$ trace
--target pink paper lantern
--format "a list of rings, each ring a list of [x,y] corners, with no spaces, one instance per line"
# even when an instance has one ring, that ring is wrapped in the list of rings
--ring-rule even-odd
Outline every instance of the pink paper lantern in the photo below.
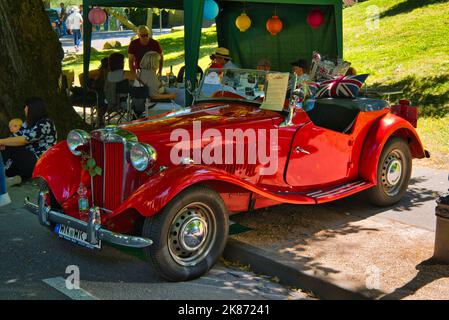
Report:
[[[90,10],[88,18],[92,25],[99,25],[103,24],[106,20],[106,14],[104,10],[98,7],[96,7]]]
[[[309,13],[307,18],[307,22],[311,27],[315,29],[321,26],[324,21],[324,14],[318,9],[314,9],[316,10],[313,10]]]

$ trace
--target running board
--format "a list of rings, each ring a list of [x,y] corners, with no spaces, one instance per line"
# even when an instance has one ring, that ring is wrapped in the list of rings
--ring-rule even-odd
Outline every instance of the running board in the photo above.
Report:
[[[321,189],[305,194],[309,197],[313,198],[318,203],[322,203],[332,201],[343,198],[362,191],[370,188],[374,186],[374,184],[366,181],[359,180],[326,189]]]

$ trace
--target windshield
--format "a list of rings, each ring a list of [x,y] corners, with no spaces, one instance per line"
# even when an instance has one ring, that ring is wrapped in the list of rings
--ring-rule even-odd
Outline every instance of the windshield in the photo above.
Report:
[[[262,103],[264,99],[268,71],[264,71],[244,69],[208,69],[205,73],[196,97],[197,100],[221,100],[225,99],[243,101],[248,101],[258,103]]]

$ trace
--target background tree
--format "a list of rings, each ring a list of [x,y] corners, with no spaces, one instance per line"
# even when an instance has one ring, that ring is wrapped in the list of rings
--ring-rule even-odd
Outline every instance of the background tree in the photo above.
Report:
[[[153,23],[153,9],[151,8],[150,7],[147,11],[147,18],[146,25],[149,27],[150,31],[150,36],[153,37],[152,27]]]
[[[137,26],[136,26],[129,20],[123,15],[118,12],[118,11],[111,8],[105,8],[106,12],[114,17],[123,25],[127,27],[127,28],[136,32],[137,30]]]
[[[70,105],[67,97],[60,89],[61,62],[63,53],[59,40],[50,25],[49,20],[45,12],[42,0],[29,0],[25,1],[9,0],[0,0],[0,55],[0,132],[3,136],[8,132],[7,127],[9,120],[14,117],[24,118],[23,103],[29,96],[39,96],[45,100],[50,118],[54,121],[60,138],[64,138],[69,130],[74,127],[86,127],[86,125]]]

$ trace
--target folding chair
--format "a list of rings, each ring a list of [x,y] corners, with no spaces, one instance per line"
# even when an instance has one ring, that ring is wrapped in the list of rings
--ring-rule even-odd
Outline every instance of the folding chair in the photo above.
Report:
[[[148,86],[145,85],[138,87],[134,86],[130,88],[131,106],[133,115],[137,118],[148,115],[148,110],[156,105],[156,102],[147,103],[149,100],[149,90]]]
[[[99,93],[95,90],[90,88],[88,89],[86,98],[83,101],[83,89],[79,87],[72,87],[70,93],[70,101],[72,106],[83,106],[83,118],[86,122],[86,115],[85,108],[91,108],[90,117],[90,124],[94,125],[94,119],[96,114],[98,114],[99,101],[100,97]]]
[[[112,84],[115,86],[115,101],[113,105],[108,101],[108,106],[107,111],[105,115],[105,122],[110,124],[112,119],[118,117],[117,122],[118,124],[124,119],[129,121],[132,116],[131,114],[130,93],[130,85],[129,80],[126,79]]]

